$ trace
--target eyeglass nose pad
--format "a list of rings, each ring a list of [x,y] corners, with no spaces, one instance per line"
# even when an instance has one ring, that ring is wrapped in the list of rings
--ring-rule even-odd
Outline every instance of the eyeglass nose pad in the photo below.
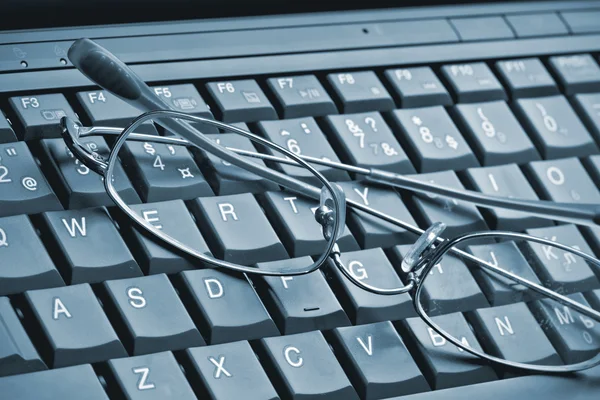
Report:
[[[346,210],[346,198],[342,188],[338,184],[332,183],[333,190],[336,192],[336,197],[340,200],[338,204],[338,210],[336,215],[335,201],[330,191],[325,187],[321,188],[320,199],[320,204],[315,213],[315,219],[323,228],[323,234],[325,239],[330,240],[334,234],[333,229],[337,218],[340,222],[338,232],[335,232],[335,238],[339,238],[343,231],[345,226]]]
[[[96,152],[92,151],[84,144],[79,140],[82,134],[89,130],[78,122],[68,117],[62,117],[60,121],[62,136],[68,148],[75,156],[79,160],[87,167],[99,174],[103,176],[107,166],[107,160]]]
[[[446,226],[443,222],[435,222],[422,234],[410,248],[403,260],[401,264],[401,268],[404,273],[409,273],[419,266],[424,257],[433,246],[442,232],[445,230]]]

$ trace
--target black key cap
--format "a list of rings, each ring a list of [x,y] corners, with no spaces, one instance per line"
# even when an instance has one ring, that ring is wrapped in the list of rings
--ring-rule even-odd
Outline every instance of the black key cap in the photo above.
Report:
[[[444,256],[440,263],[436,264],[425,281],[421,301],[424,308],[431,316],[461,311],[473,310],[478,308],[489,307],[486,298],[477,284],[470,271],[462,260],[454,256]],[[411,247],[410,245],[395,246],[390,253],[395,267],[400,270],[401,261]]]
[[[586,172],[578,158],[567,158],[567,159],[533,162],[526,165],[524,170],[533,186],[543,199],[550,200],[557,202],[571,202],[594,203],[600,202],[600,193],[597,187]]]
[[[32,289],[37,289],[60,286],[64,286],[64,282],[38,236],[28,217],[24,215],[0,218],[0,295],[16,294]]]
[[[530,304],[530,308],[564,362],[570,364],[586,361],[597,355],[600,348],[600,324],[576,311],[553,300],[547,298]],[[577,293],[568,296],[573,300],[587,306],[590,306],[581,293]]]
[[[260,193],[267,190],[278,190],[279,186],[275,183],[228,162],[224,161],[220,158],[210,153],[198,149],[193,151],[195,157],[198,163],[201,167],[211,187],[217,195],[225,195],[243,193]],[[249,139],[238,134],[230,133],[207,135],[207,136],[223,146],[249,151],[256,152],[256,149]],[[260,165],[265,166],[264,160],[256,158],[250,158],[250,160]]]
[[[275,78],[271,78],[267,80],[267,84],[276,98],[275,106],[279,114],[283,118],[292,118],[312,116],[319,116],[331,114],[337,114],[337,109],[329,95],[318,80],[314,75],[304,75],[300,76],[295,76]]]
[[[190,380],[199,398],[210,399],[279,400],[278,395],[247,341],[239,341],[233,343],[188,349],[182,359],[191,378]]]
[[[591,132],[597,141],[600,141],[600,93],[595,93],[593,94],[579,94],[572,97],[572,104],[580,117],[586,126],[589,132]]]
[[[420,367],[431,387],[437,390],[495,380],[497,377],[490,365],[481,361],[478,357],[471,355],[449,342],[431,328],[420,318],[410,318],[396,324],[411,349],[416,362]],[[446,315],[433,317],[433,321],[440,327],[471,348],[482,351],[481,346],[461,313],[455,313]]]
[[[413,215],[422,227],[429,227],[433,222],[443,221],[447,226],[444,234],[448,237],[452,237],[462,233],[482,230],[486,230],[487,228],[482,216],[474,205],[451,198],[442,197],[435,195],[415,194],[407,197],[414,208]],[[416,175],[413,178],[428,182],[442,185],[450,188],[463,189],[463,186],[453,171],[444,171],[435,173]]]
[[[549,96],[560,93],[558,88],[552,77],[540,60],[536,58],[521,59],[501,61],[496,62],[495,66],[500,78],[509,91],[512,98]],[[516,19],[522,16],[515,16]]]
[[[395,98],[397,103],[403,108],[409,108],[439,105],[447,106],[452,104],[452,99],[449,93],[430,67],[416,67],[403,69],[386,70],[385,75],[392,89],[392,93]]]
[[[45,370],[46,366],[40,358],[35,348],[28,337],[17,315],[11,306],[10,300],[6,297],[0,297],[0,376],[28,373],[36,371]]]
[[[596,310],[600,310],[600,289],[596,289],[596,290],[589,292],[585,294],[586,298],[586,299],[592,307]]]
[[[587,171],[596,183],[596,184],[600,186],[600,155],[594,155],[589,157],[581,160]]]
[[[286,148],[293,153],[331,160],[339,162],[340,161],[323,133],[313,118],[302,118],[296,119],[277,121],[270,121],[262,122],[257,125],[263,136],[267,139]],[[285,164],[273,163],[274,168],[278,169],[288,175],[313,182],[317,182],[316,178],[306,169]],[[316,169],[329,179],[335,181],[344,181],[349,179],[348,174],[344,171],[320,165],[313,165]],[[280,157],[284,156],[280,153],[267,148],[266,152]]]
[[[103,375],[107,383],[107,391],[112,398],[125,398],[133,400],[180,400],[196,400],[194,394],[179,365],[171,352],[161,352],[161,353],[111,360],[102,369]]]
[[[199,198],[191,203],[191,207],[204,237],[206,237],[213,252],[218,258],[223,260],[246,265],[252,265],[262,261],[280,260],[288,258],[288,254],[253,196],[248,193],[236,195],[224,196],[216,198]],[[255,232],[260,232],[259,236]]]
[[[209,119],[214,119],[212,114],[207,104],[202,98],[193,84],[178,84],[180,85],[157,86],[153,87],[155,94],[174,107],[178,111]],[[204,133],[217,133],[218,129],[212,125],[197,123],[191,123]]]
[[[383,296],[369,292],[357,286],[348,279],[334,265],[330,263],[327,274],[331,285],[351,320],[355,325],[390,320],[399,320],[409,317],[416,316],[411,297],[406,293],[398,295],[391,295]],[[391,289],[404,286],[381,248],[342,253],[341,258],[345,266],[356,279],[376,287]]]
[[[10,377],[0,378],[0,392],[9,399],[16,399],[23,398],[24,393],[27,393],[29,399],[44,400],[69,399],[75,399],[79,397],[84,393],[86,400],[109,400],[93,369],[90,365],[80,365],[71,367],[14,376]]]
[[[481,61],[477,63],[447,65],[442,67],[440,71],[450,86],[458,102],[462,103],[477,102],[496,100],[506,100],[507,97],[502,86],[487,65]]]
[[[316,201],[287,192],[280,191],[276,192],[268,192],[258,198],[266,214],[288,252],[293,257],[299,257],[309,255],[318,255],[325,251],[326,245],[321,226],[315,221],[314,214],[319,205]],[[337,242],[342,251],[350,251],[359,249],[357,242],[346,225]]]
[[[262,339],[257,346],[256,349],[266,371],[278,392],[286,399],[302,399],[309,398],[313,399],[344,400],[358,400],[358,397],[341,367],[327,343],[319,331],[310,332],[287,336]]]
[[[8,143],[17,141],[17,138],[13,130],[11,125],[8,120],[0,109],[0,144],[4,143]]]
[[[410,355],[408,350],[391,323],[388,321],[367,325],[339,328],[334,329],[329,337],[340,362],[360,397],[367,400],[388,398],[389,397],[429,391],[429,386]]]
[[[328,116],[325,120],[329,133],[329,137],[340,153],[342,160],[353,165],[368,168],[377,168],[398,173],[414,173],[415,171],[405,152],[398,143],[392,132],[378,112],[370,112],[359,114]]]
[[[477,257],[503,269],[516,274],[534,283],[540,284],[539,280],[533,271],[528,261],[523,255],[514,242],[502,242],[498,243],[475,245],[471,245],[467,247],[467,251]],[[486,296],[490,305],[496,306],[525,301],[529,301],[534,298],[538,297],[536,293],[510,279],[505,278],[497,274],[488,271],[474,263],[471,270],[476,280]]]
[[[78,118],[65,98],[63,94],[48,94],[44,95],[13,97],[8,100],[17,119],[12,123],[17,123],[19,127],[18,131],[22,140],[30,140],[44,138],[61,137],[60,119],[64,116],[77,120]]]
[[[279,335],[279,332],[251,284],[244,275],[235,275],[211,269],[186,271],[174,277],[174,283],[191,316],[208,343],[213,344],[231,342],[241,340],[249,340]]]
[[[524,256],[532,261],[531,265],[544,285],[562,293],[576,293],[599,288],[600,284],[590,266],[579,258],[574,256],[570,252],[565,252],[554,247],[528,242],[526,248],[522,249]],[[581,234],[574,225],[561,225],[559,226],[526,230],[528,234],[559,242],[579,249],[587,254],[593,254]]]
[[[385,248],[398,244],[413,243],[416,239],[416,235],[398,226],[361,211],[352,209],[348,215],[347,223],[362,248],[380,247]],[[393,190],[374,186],[368,186],[358,181],[337,183],[344,191],[347,198],[393,216],[414,226],[417,225],[398,193]]]
[[[561,365],[562,361],[524,302],[507,305],[477,310],[467,313],[467,318],[486,352],[506,360],[539,365]]]
[[[152,225],[175,239],[204,254],[210,254],[208,246],[200,233],[184,203],[180,199],[164,202],[131,206],[132,210]],[[198,266],[196,261],[187,258],[154,240],[152,236],[133,224],[129,219],[123,219],[120,226],[128,226],[125,237],[142,270],[147,274],[174,273],[187,269],[194,269]]]
[[[511,39],[515,37],[515,35],[508,25],[503,17],[499,16],[493,16],[490,17],[451,18],[450,22],[458,34],[462,41],[480,41],[500,39]]]
[[[344,113],[354,113],[366,111],[386,111],[394,108],[394,103],[391,97],[383,85],[374,72],[370,71],[361,71],[363,72],[329,74],[326,79],[333,91],[335,99],[339,109]]]
[[[539,160],[540,157],[533,144],[507,105],[503,100],[494,102],[467,104],[460,104],[456,106],[456,114],[463,129],[460,131],[465,132],[465,137],[476,154],[481,164],[485,166],[508,164],[513,162],[518,163],[529,161]]]
[[[555,13],[533,13],[506,15],[505,17],[516,34],[518,38],[533,37],[544,37],[558,35],[567,35],[569,32],[563,20]]]
[[[104,208],[94,208],[92,209],[51,212],[42,214],[40,218],[43,236],[62,274],[68,284],[86,283],[95,283],[107,280],[139,276],[143,274]]]
[[[187,200],[202,196],[212,196],[213,192],[186,147],[155,143],[131,141],[125,144],[120,154],[121,159],[138,193],[144,202],[154,202],[178,199]]]
[[[431,172],[450,168],[459,170],[480,165],[463,137],[442,106],[430,107],[405,110],[394,110],[391,121],[397,130],[401,132],[398,136],[400,142],[406,149],[414,165],[419,172]]]
[[[516,164],[511,164],[507,165],[481,168],[471,168],[465,171],[463,175],[469,187],[480,192],[496,196],[511,197],[520,199],[537,200],[539,199],[537,195],[525,177],[523,173]],[[552,225],[552,221],[532,216],[530,214],[499,208],[490,209],[486,208],[480,208],[481,212],[491,228],[501,230],[512,230],[521,231],[528,228]]]
[[[564,96],[550,96],[547,97],[517,100],[514,108],[515,112],[531,135],[533,141],[544,159],[549,159],[573,156],[583,156],[596,153],[598,149],[592,138]]]
[[[24,141],[6,144],[0,144],[0,216],[23,214],[33,214],[46,211],[62,210],[63,208],[41,172]]]
[[[204,345],[204,341],[167,277],[163,274],[149,276],[107,281],[99,288],[102,301],[106,312],[128,351],[132,355],[140,355],[169,350],[179,350],[190,347]]]
[[[549,60],[549,65],[561,86],[562,91],[568,95],[583,92],[594,92],[600,90],[600,68],[591,55],[587,54],[580,54],[576,55],[551,57]]]
[[[215,111],[218,118],[225,122],[252,122],[262,120],[277,119],[277,114],[267,98],[256,82],[255,80],[245,80],[214,82],[209,83],[205,86],[217,107]]]
[[[101,206],[111,206],[115,204],[108,195],[101,177],[80,162],[68,148],[62,139],[45,139],[40,142],[40,157],[47,168],[49,180],[56,189],[57,194],[66,208],[70,209]],[[130,205],[141,201],[119,162],[115,167],[114,180],[114,186],[121,198]],[[109,153],[109,148],[104,138],[100,137],[81,140],[89,149],[107,157]]]
[[[101,90],[97,91],[78,92],[76,96],[90,124],[97,126],[109,126],[126,128],[136,117],[142,114],[142,111],[107,91]],[[137,127],[136,132],[150,134],[158,134],[155,126],[149,121]]]
[[[307,332],[313,330],[325,330],[337,327],[350,325],[348,318],[327,283],[321,271],[315,271],[309,274],[299,276],[267,277],[258,277],[255,282],[269,312],[273,317],[282,334],[287,335],[300,332]],[[304,257],[258,264],[259,268],[272,268],[276,266],[281,268],[307,266],[311,264],[311,257]]]
[[[26,320],[31,326],[28,330],[32,333],[32,338],[41,354],[49,367],[56,368],[78,364],[93,363],[126,356],[126,352],[104,313],[89,284],[81,284],[66,287],[29,291],[25,292],[24,297],[23,310]]]

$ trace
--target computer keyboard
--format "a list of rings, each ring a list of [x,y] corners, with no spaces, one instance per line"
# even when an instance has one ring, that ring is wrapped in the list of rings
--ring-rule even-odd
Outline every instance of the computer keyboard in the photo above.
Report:
[[[65,115],[95,126],[126,126],[140,112],[109,93],[91,86],[68,64],[48,67],[43,59],[26,62],[21,88],[11,63],[2,64],[0,108],[7,118],[0,118],[0,397],[8,399],[196,399],[375,399],[526,398],[596,398],[600,392],[600,369],[563,377],[509,375],[487,363],[453,363],[462,353],[418,319],[409,294],[381,296],[357,288],[330,264],[308,275],[292,277],[256,277],[208,269],[161,245],[134,226],[112,204],[99,177],[75,158],[60,139],[59,119]],[[218,64],[231,45],[232,67],[209,77],[195,77],[188,60],[176,51],[164,54],[165,69],[144,61],[145,36],[103,39],[147,78],[155,91],[177,110],[234,124],[301,154],[391,171],[454,188],[466,188],[490,194],[562,202],[600,203],[600,4],[587,11],[565,10],[557,3],[528,14],[502,10],[509,5],[479,6],[477,17],[453,14],[432,21],[427,36],[414,20],[395,25],[384,17],[378,24],[390,35],[379,40],[414,46],[415,60],[428,58],[432,61],[366,59],[346,40],[324,37],[310,48],[323,64],[322,69],[298,62],[297,54],[284,54],[276,67],[271,54],[264,57],[264,72],[257,73],[248,57],[248,71],[238,74],[239,60],[247,49],[232,44],[233,32],[212,32],[206,52]],[[126,143],[115,173],[118,193],[151,224],[198,251],[228,261],[252,265],[307,265],[326,245],[317,225],[310,225],[317,202],[280,189],[277,185],[199,150],[154,143]],[[447,236],[479,230],[511,230],[554,239],[600,257],[600,229],[555,223],[520,212],[480,208],[460,201],[366,185],[358,176],[324,166],[315,167],[329,179],[340,184],[347,197],[424,228],[439,220],[447,224]],[[424,290],[425,302],[435,303],[435,317],[477,346],[494,344],[495,331],[486,325],[486,315],[499,310],[532,326],[547,312],[524,291],[507,291],[486,274],[475,274],[456,258],[435,268]],[[416,237],[411,232],[351,209],[339,242],[343,261],[356,274],[375,286],[401,285],[400,261]],[[530,268],[520,249],[510,243],[486,244],[507,255],[524,275],[600,309],[600,271],[584,264],[569,271],[549,265],[558,261],[534,249],[535,260]],[[530,340],[530,361],[560,362],[574,352],[557,326],[549,346]],[[196,125],[221,145],[268,152],[244,137]],[[307,180],[311,175],[295,166],[266,163],[288,175]],[[84,139],[89,148],[108,156],[110,141],[97,137]],[[138,130],[155,135],[166,135],[162,128],[146,123]],[[174,31],[171,35],[158,35],[157,47],[187,33]],[[180,42],[182,51],[207,32],[190,34],[190,41]],[[127,56],[134,42],[140,46],[137,60]],[[372,25],[358,20],[363,35],[368,36]],[[348,60],[348,68],[327,65]],[[537,40],[548,47],[531,50]],[[518,332],[519,340],[528,340],[528,332]],[[213,43],[223,40],[220,56]],[[370,43],[355,42],[357,48],[369,48]]]

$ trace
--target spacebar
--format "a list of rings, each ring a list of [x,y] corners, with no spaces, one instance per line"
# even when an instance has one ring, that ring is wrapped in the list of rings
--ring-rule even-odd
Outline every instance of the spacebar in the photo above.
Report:
[[[534,375],[507,379],[466,386],[388,399],[389,400],[446,400],[483,399],[490,400],[527,399],[562,400],[572,398],[578,400],[598,400],[600,391],[600,366],[597,366],[583,373],[561,376],[550,376]]]

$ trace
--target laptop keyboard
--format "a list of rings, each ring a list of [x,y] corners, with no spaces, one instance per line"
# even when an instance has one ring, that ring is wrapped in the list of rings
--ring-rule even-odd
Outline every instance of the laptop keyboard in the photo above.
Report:
[[[409,294],[383,297],[358,289],[331,266],[301,277],[249,277],[203,268],[150,240],[114,209],[98,177],[75,159],[62,142],[58,122],[62,116],[78,117],[84,124],[123,127],[139,112],[103,90],[67,90],[7,96],[0,122],[0,380],[28,385],[33,392],[45,382],[73,382],[59,396],[143,399],[273,399],[277,398],[380,399],[510,378],[484,364],[456,364],[442,355],[456,356],[458,351],[416,317]],[[551,57],[490,60],[460,64],[412,66],[250,77],[244,79],[162,83],[154,92],[180,111],[237,124],[298,153],[406,174],[426,181],[498,195],[563,202],[600,203],[600,71],[598,54],[557,54]],[[305,265],[326,246],[319,230],[305,224],[317,203],[280,189],[275,185],[203,152],[158,144],[128,143],[122,153],[117,189],[124,199],[145,210],[145,218],[170,235],[200,251],[229,261],[254,264]],[[481,209],[458,201],[366,186],[349,173],[317,166],[326,177],[341,184],[348,197],[424,228],[436,221],[446,222],[449,235],[488,229],[514,230],[552,238],[600,256],[600,235],[596,229],[562,225],[514,211]],[[484,274],[474,274],[456,259],[424,288],[426,301],[436,302],[436,319],[445,320],[473,344],[494,342],[494,333],[486,324],[486,315],[497,308],[514,318],[535,323],[536,315],[524,296],[507,295]],[[344,262],[371,285],[400,284],[400,260],[416,236],[352,209],[339,242]],[[600,272],[583,265],[567,274],[540,253],[534,268],[522,272],[532,280],[542,280],[600,310]],[[530,342],[531,360],[554,360],[570,352],[557,338],[551,346]],[[222,144],[255,151],[250,140],[211,128],[204,131]],[[92,138],[87,144],[104,155],[110,150],[104,138]],[[301,169],[287,165],[273,166],[293,177],[308,178]],[[496,244],[517,263],[524,260],[518,248]],[[154,135],[164,132],[147,123],[140,130]],[[153,165],[148,151],[161,156],[162,166]],[[216,203],[230,205],[219,212]]]

